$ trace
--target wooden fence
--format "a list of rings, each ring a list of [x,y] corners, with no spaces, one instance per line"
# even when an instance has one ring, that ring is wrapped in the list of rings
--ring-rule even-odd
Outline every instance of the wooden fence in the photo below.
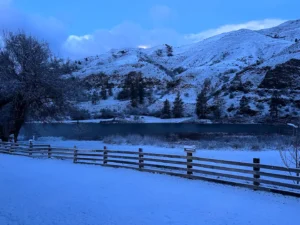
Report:
[[[260,159],[254,158],[252,162],[241,162],[204,158],[194,156],[190,152],[184,155],[161,154],[144,152],[141,148],[136,152],[128,151],[108,150],[105,146],[103,150],[80,150],[76,148],[68,148],[52,147],[49,145],[17,144],[0,142],[0,153],[25,156],[29,157],[46,158],[73,160],[74,163],[83,164],[101,165],[101,166],[122,168],[133,169],[145,172],[164,174],[185,178],[219,183],[248,188],[255,190],[265,191],[293,196],[300,197],[300,169],[296,169],[270,165],[261,164]]]

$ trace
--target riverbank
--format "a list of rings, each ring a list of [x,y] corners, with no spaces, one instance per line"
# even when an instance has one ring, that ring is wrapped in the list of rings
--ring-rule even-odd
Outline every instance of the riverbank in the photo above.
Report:
[[[141,147],[142,147],[154,152],[159,152],[181,153],[186,145],[194,145],[201,153],[206,152],[213,153],[217,156],[223,152],[230,152],[234,153],[239,152],[252,152],[251,155],[256,155],[262,152],[273,152],[278,158],[280,150],[281,151],[287,150],[292,148],[293,139],[288,136],[279,135],[259,136],[244,135],[240,136],[234,135],[221,135],[217,136],[213,135],[208,135],[202,136],[202,138],[198,140],[181,139],[176,136],[171,136],[167,138],[136,135],[132,135],[124,136],[115,135],[111,136],[108,136],[100,140],[95,141],[89,140],[73,140],[60,137],[41,137],[36,139],[36,143],[45,144],[50,144],[54,146],[72,148],[75,146],[85,149],[103,149],[103,145],[113,149],[130,150],[136,150]],[[22,140],[28,143],[28,139]]]
[[[162,124],[169,123],[195,123],[195,119],[192,117],[178,118],[162,119],[157,117],[149,116],[127,116],[129,117],[121,118],[117,118],[101,119],[97,119],[77,120],[71,120],[53,121],[50,123],[57,124],[62,124],[60,123],[67,124],[90,123],[108,123],[106,124],[115,123],[164,123]],[[206,124],[210,124],[213,123],[209,120],[198,120],[198,122]],[[44,123],[39,121],[31,122],[31,123],[35,123],[39,124]]]

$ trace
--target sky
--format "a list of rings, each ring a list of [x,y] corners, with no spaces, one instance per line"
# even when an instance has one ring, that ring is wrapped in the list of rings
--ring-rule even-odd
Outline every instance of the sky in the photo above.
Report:
[[[100,54],[113,49],[132,47],[141,47],[145,48],[167,43],[174,46],[178,46],[197,42],[214,35],[244,28],[255,30],[272,27],[291,19],[299,19],[300,0],[253,0],[249,1],[233,0],[107,0],[44,0],[0,0],[0,30],[15,31],[22,30],[49,42],[50,46],[55,54],[61,57],[78,58]]]

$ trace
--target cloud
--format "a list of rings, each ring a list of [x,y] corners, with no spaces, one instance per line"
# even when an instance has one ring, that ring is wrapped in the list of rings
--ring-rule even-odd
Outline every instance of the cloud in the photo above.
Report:
[[[242,29],[247,29],[256,30],[270,28],[285,22],[284,20],[276,19],[266,19],[259,21],[251,21],[246,23],[240,24],[225,25],[216,29],[212,29],[195,34],[181,34],[172,29],[166,28],[144,29],[138,24],[131,22],[125,22],[109,30],[98,30],[90,34],[81,36],[73,35],[69,36],[63,45],[63,51],[66,56],[70,56],[71,58],[75,58],[88,56],[106,52],[112,49],[127,48],[134,48],[144,46],[151,47],[167,43],[176,46],[194,43],[219,34]]]
[[[138,24],[131,22],[125,22],[109,30],[98,30],[90,34],[85,35],[81,36],[74,35],[70,35],[63,45],[63,50],[67,56],[68,54],[73,58],[82,57],[91,55],[95,55],[101,53],[106,52],[112,49],[125,48],[135,48],[141,46],[153,47],[154,46],[166,43],[170,43],[175,45],[179,45],[186,41],[183,35],[180,34],[175,31],[176,30],[164,28],[158,29],[145,29]]]
[[[9,5],[10,1],[6,0],[0,0],[0,31],[11,31],[13,32],[24,31],[29,34],[33,35],[48,42],[49,42],[51,48],[55,54],[61,54],[61,46],[68,36],[66,32],[66,29],[63,23],[57,19],[53,17],[45,17],[38,15],[31,15],[24,13],[21,11],[16,9]]]
[[[52,17],[46,17],[38,15],[30,15],[14,8],[11,0],[0,0],[0,30],[15,31],[21,30],[45,40],[50,43],[50,46],[54,53],[62,57],[79,58],[106,52],[112,49],[124,48],[151,47],[163,44],[170,44],[174,46],[178,46],[188,44],[199,41],[212,36],[231,31],[241,29],[250,29],[255,30],[273,27],[285,21],[278,19],[269,19],[258,21],[251,21],[246,23],[240,24],[225,25],[218,28],[205,31],[193,34],[182,34],[173,29],[167,27],[171,26],[155,26],[151,29],[146,29],[137,23],[126,21],[110,29],[99,29],[93,32],[82,35],[73,34],[67,35],[65,24],[56,18]],[[171,20],[175,13],[168,6],[158,5],[151,8],[150,13],[151,18],[161,24],[165,24],[164,21]]]
[[[262,20],[252,21],[240,24],[235,24],[225,25],[218,28],[214,29],[207,30],[199,33],[185,35],[186,39],[191,41],[192,42],[197,42],[210,37],[224,33],[225,33],[238,30],[243,29],[257,30],[270,28],[278,25],[286,21],[287,20],[275,19],[264,19],[266,20]]]

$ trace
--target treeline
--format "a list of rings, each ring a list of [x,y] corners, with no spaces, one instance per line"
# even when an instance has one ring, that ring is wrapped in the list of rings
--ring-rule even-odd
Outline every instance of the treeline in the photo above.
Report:
[[[203,85],[197,97],[196,102],[195,113],[198,119],[212,119],[217,120],[226,117],[225,100],[218,94],[213,95],[210,79],[206,79],[203,83]],[[184,109],[183,102],[179,93],[178,93],[172,108],[170,102],[167,98],[165,101],[160,115],[161,118],[179,118],[184,116]],[[268,119],[275,120],[279,119],[280,115],[280,110],[282,106],[286,105],[284,99],[282,99],[279,91],[274,90],[270,99],[268,102],[269,106],[269,115]],[[250,104],[250,98],[243,96],[239,101],[239,106],[236,110],[236,115],[245,116],[243,117],[252,116],[257,116],[258,111],[251,109]],[[263,110],[265,108],[260,106],[260,110]],[[226,111],[232,111],[231,107]]]

